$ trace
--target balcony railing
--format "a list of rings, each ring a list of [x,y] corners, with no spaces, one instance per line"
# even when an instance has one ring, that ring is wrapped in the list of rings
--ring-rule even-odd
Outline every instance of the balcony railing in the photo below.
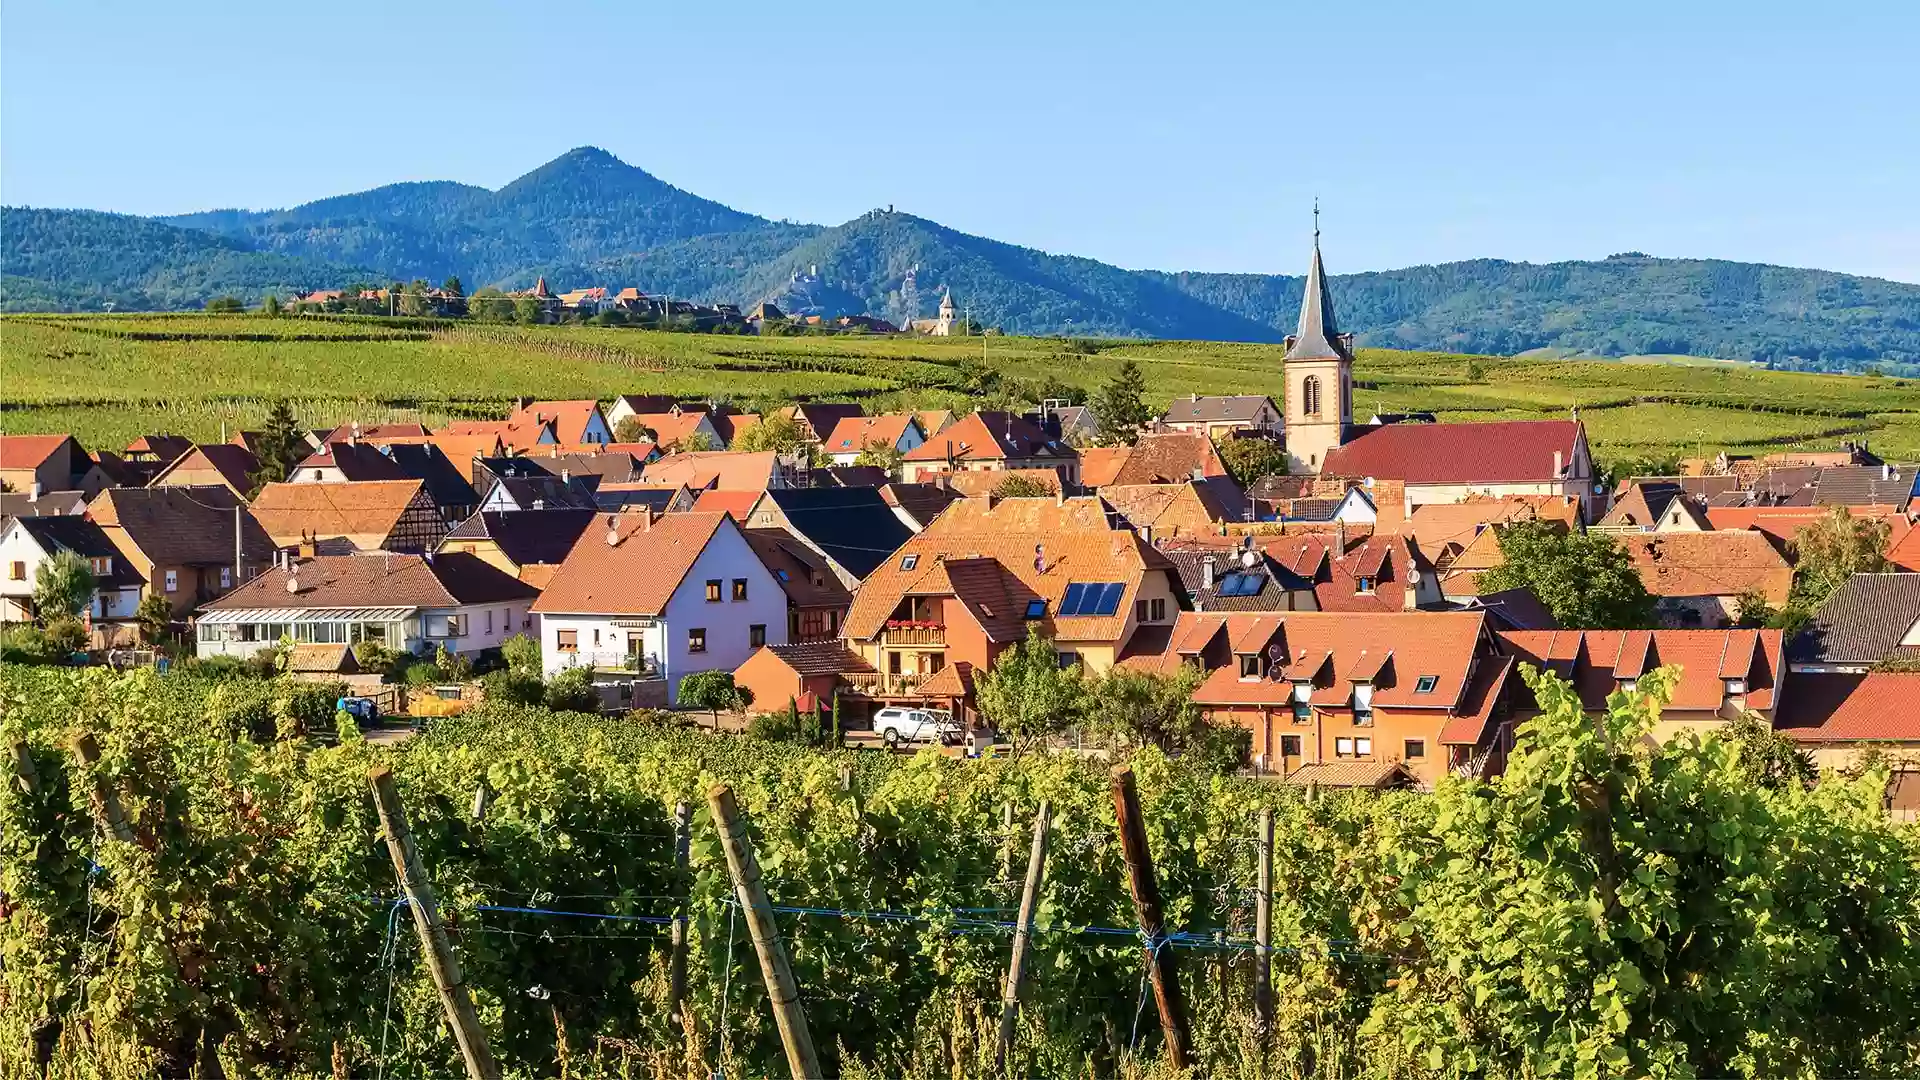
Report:
[[[871,697],[912,696],[918,693],[918,687],[932,675],[917,673],[844,672],[839,677],[851,692]]]
[[[591,667],[597,672],[629,675],[644,678],[656,678],[660,676],[660,668],[656,658],[643,655],[611,650],[560,651],[561,663],[567,667]]]
[[[911,645],[944,646],[944,626],[936,623],[899,621],[886,623],[882,645]]]

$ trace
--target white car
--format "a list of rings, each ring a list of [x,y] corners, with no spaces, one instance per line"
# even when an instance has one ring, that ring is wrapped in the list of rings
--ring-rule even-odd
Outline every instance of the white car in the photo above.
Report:
[[[873,719],[873,729],[890,748],[909,742],[944,742],[961,734],[960,729],[945,712],[899,707],[888,707],[877,712]]]

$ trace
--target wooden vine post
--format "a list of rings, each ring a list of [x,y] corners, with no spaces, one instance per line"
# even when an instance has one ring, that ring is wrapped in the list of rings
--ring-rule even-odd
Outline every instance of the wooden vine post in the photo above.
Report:
[[[1017,1016],[1026,960],[1045,862],[1047,842],[1051,823],[1051,803],[1043,800],[1039,806],[1034,820],[1029,861],[1018,912],[1009,965],[1004,987],[995,1061],[995,1074],[1002,1073],[1015,1036]]]
[[[435,895],[420,859],[391,770],[383,766],[372,769],[370,776],[379,816],[396,874],[413,914],[415,926],[450,1026],[453,1030],[470,1080],[500,1080],[501,1073],[480,1026],[470,993],[439,916]]]
[[[1175,1070],[1185,1070],[1192,1065],[1191,1040],[1183,991],[1179,981],[1175,955],[1165,935],[1164,914],[1156,880],[1133,773],[1129,765],[1114,768],[1111,785],[1122,849],[1129,874],[1129,884],[1142,932],[1149,974],[1166,1045],[1169,1062]]]
[[[15,740],[11,747],[13,762],[12,766],[17,785],[22,793],[30,796],[36,793],[38,786],[38,777],[30,746],[25,740]]]
[[[687,983],[688,909],[689,899],[683,897],[677,906],[670,929],[670,954],[668,1014],[671,1023],[681,1023]],[[687,881],[690,862],[690,833],[693,807],[683,800],[676,805],[674,816],[674,855],[677,880]]]
[[[791,969],[747,834],[747,828],[730,786],[719,784],[709,790],[709,803],[736,892],[736,902],[748,926],[793,1080],[824,1080]]]
[[[1259,820],[1255,939],[1254,1000],[1257,1035],[1264,1041],[1270,1033],[1273,1023],[1273,1002],[1271,972],[1272,950],[1272,878],[1274,847],[1274,810],[1266,807],[1260,812]]]
[[[130,825],[127,821],[117,793],[111,784],[96,775],[91,781],[94,809],[101,821],[117,840],[133,842],[135,838]],[[101,752],[96,740],[90,733],[83,733],[75,739],[74,750],[81,763],[91,770],[101,760]]]

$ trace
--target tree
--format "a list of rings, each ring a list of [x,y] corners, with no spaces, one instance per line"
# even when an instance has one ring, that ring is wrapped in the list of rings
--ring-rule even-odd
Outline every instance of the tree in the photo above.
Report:
[[[270,410],[256,445],[259,467],[249,477],[255,494],[268,483],[285,481],[295,466],[306,457],[310,449],[289,403],[283,398],[275,402]]]
[[[205,304],[206,312],[218,314],[239,314],[245,311],[245,304],[237,297],[230,295],[224,295],[210,300]]]
[[[1264,438],[1236,438],[1227,440],[1217,445],[1220,456],[1235,480],[1244,486],[1249,486],[1267,476],[1288,474],[1288,456],[1282,443]]]
[[[1791,784],[1803,786],[1812,784],[1817,778],[1817,770],[1810,756],[1790,738],[1774,730],[1771,723],[1751,712],[1745,712],[1722,727],[1721,734],[1737,747],[1739,766],[1756,787],[1777,788]]]
[[[512,322],[514,318],[514,303],[499,290],[491,288],[481,288],[467,301],[468,317],[476,321],[501,323]]]
[[[1825,517],[1801,529],[1790,544],[1797,563],[1790,601],[1791,605],[1810,612],[1818,609],[1836,589],[1855,574],[1881,572],[1888,567],[1885,551],[1890,530],[1887,521],[1853,517],[1846,506],[1835,505]]]
[[[172,608],[165,596],[159,593],[150,593],[136,607],[135,618],[145,640],[150,644],[160,641],[170,630],[172,623]]]
[[[1043,482],[1023,474],[1026,470],[1009,470],[1001,480],[992,488],[994,496],[1001,498],[1016,498],[1049,497],[1054,494],[1054,489]]]
[[[500,647],[502,659],[510,670],[522,674],[530,674],[538,678],[542,670],[543,662],[541,648],[538,641],[523,634],[515,634],[504,640]]]
[[[269,293],[264,298],[261,311],[266,317],[279,317],[282,313],[282,305],[277,295]]]
[[[1125,357],[1113,376],[1096,395],[1093,406],[1098,422],[1097,439],[1103,446],[1130,445],[1137,439],[1140,429],[1153,418],[1144,400],[1146,389],[1144,377],[1136,361]]]
[[[874,441],[865,445],[853,461],[854,466],[869,466],[883,469],[890,475],[898,474],[906,455],[897,446],[880,441]]]
[[[40,563],[36,571],[32,597],[37,617],[44,624],[49,624],[56,619],[76,617],[90,605],[96,586],[95,576],[87,559],[69,550],[62,549]]]
[[[1553,522],[1537,520],[1497,526],[1503,564],[1479,574],[1478,587],[1482,594],[1523,587],[1531,589],[1562,626],[1589,629],[1637,629],[1653,625],[1655,605],[1627,551],[1610,536],[1596,532],[1572,532]]]
[[[656,433],[644,425],[637,416],[629,415],[621,419],[615,427],[615,439],[622,443],[655,442],[657,438]]]
[[[1205,724],[1200,707],[1193,701],[1193,693],[1206,677],[1197,666],[1182,663],[1172,674],[1164,675],[1115,667],[1098,679],[1088,680],[1085,707],[1086,722],[1096,731],[1131,747],[1151,745],[1170,751],[1182,749]]]
[[[750,426],[735,439],[731,449],[738,452],[790,451],[804,444],[804,435],[796,420],[781,411],[763,417],[760,423]]]
[[[695,431],[676,441],[669,449],[676,452],[709,452],[717,449],[715,442],[706,432]]]
[[[547,707],[556,711],[599,712],[601,707],[601,697],[592,680],[591,668],[575,667],[559,673],[546,683],[545,702]]]
[[[1024,745],[1065,730],[1080,717],[1085,693],[1080,663],[1063,664],[1050,637],[1036,633],[1001,653],[987,673],[976,677],[976,696],[981,714],[999,731]]]
[[[753,698],[750,690],[736,685],[731,672],[722,670],[692,673],[681,678],[676,699],[679,705],[708,709],[717,728],[717,713],[722,709],[744,709],[751,706]]]
[[[538,299],[528,296],[524,296],[513,299],[512,303],[513,317],[515,321],[526,324],[536,324],[542,321],[542,306]]]
[[[456,275],[446,277],[442,285],[442,291],[453,297],[465,296],[461,279]]]

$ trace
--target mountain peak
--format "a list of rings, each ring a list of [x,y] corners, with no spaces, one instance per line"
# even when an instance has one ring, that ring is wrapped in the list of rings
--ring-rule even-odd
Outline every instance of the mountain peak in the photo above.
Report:
[[[549,164],[571,163],[576,164],[605,166],[626,164],[610,152],[592,145],[581,145],[565,152]]]

